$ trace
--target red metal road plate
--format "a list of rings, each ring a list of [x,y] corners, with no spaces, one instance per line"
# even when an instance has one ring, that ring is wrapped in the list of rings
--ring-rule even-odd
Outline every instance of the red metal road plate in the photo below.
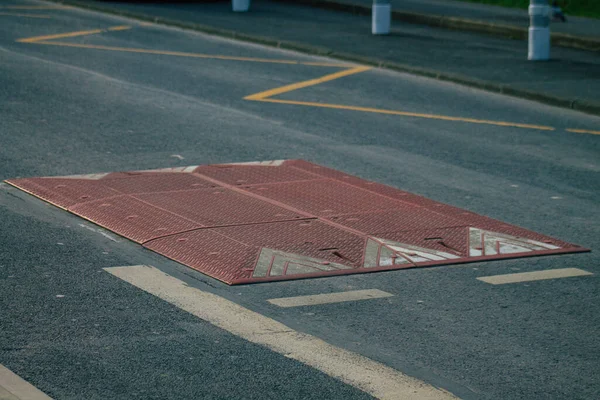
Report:
[[[331,169],[299,160],[196,166],[104,174],[7,180],[10,184],[134,241],[154,251],[229,284],[235,284],[356,273],[539,255],[589,251],[581,247],[384,185],[368,181]]]
[[[271,204],[227,188],[212,188],[187,191],[182,191],[140,194],[133,196],[148,204],[177,214],[208,227],[231,225],[251,224],[276,221],[300,219],[306,216],[275,205]]]

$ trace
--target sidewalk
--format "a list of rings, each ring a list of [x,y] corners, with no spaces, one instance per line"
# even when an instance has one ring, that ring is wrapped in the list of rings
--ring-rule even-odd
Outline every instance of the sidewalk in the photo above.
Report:
[[[418,16],[421,23],[429,20],[433,25],[440,26],[436,18],[453,18],[466,21],[472,21],[493,26],[499,25],[516,28],[522,30],[529,27],[529,16],[527,10],[496,6],[486,4],[472,3],[455,0],[391,0],[392,10],[404,16],[403,20],[408,20],[411,14]],[[600,42],[600,19],[576,17],[567,15],[567,22],[551,22],[551,29],[553,33],[559,33],[584,39],[591,39]],[[304,3],[326,8],[335,8],[340,5],[353,6],[370,10],[374,0],[278,0],[297,4]],[[357,8],[354,12],[361,12]],[[461,29],[457,24],[456,29]]]
[[[600,115],[600,58],[597,53],[557,47],[552,50],[552,60],[547,62],[527,62],[527,42],[494,37],[482,34],[461,32],[421,25],[396,22],[390,36],[371,36],[369,17],[325,10],[307,6],[261,0],[254,1],[250,13],[232,13],[229,1],[205,3],[142,3],[80,2],[65,0],[65,4],[77,4],[116,13],[259,43],[293,49],[312,54],[326,54],[332,57],[423,75],[535,100]]]

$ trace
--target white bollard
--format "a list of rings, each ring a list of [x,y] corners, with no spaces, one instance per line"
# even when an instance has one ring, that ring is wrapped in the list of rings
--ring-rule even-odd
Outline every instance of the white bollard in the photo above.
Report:
[[[235,12],[247,12],[249,9],[251,0],[232,0],[232,10]]]
[[[374,0],[372,7],[372,35],[385,35],[390,33],[391,19],[391,5],[389,0]]]
[[[550,30],[549,26],[550,16],[550,9],[547,0],[532,0],[529,7],[530,23],[528,38],[528,60],[536,61],[545,60],[549,60],[550,56]]]

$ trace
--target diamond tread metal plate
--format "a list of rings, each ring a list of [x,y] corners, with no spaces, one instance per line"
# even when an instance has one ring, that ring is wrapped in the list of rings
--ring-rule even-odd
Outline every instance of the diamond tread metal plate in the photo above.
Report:
[[[356,270],[362,265],[363,250],[366,242],[365,238],[328,225],[318,220],[302,220],[197,230],[153,240],[143,245],[167,257],[231,284],[290,279],[308,275],[312,276],[326,273],[333,274],[341,272],[346,273]]]
[[[286,209],[226,188],[212,188],[187,191],[180,191],[153,193],[134,195],[134,197],[154,206],[171,212],[208,227],[249,224],[286,220],[301,219],[305,216]]]
[[[372,182],[302,160],[272,161],[168,168],[155,170],[106,173],[59,177],[11,179],[7,183],[136,242],[154,251],[228,284],[237,284],[366,272],[539,255],[590,251],[569,243],[378,183]]]
[[[315,179],[321,178],[321,176],[295,167],[291,165],[275,163],[270,165],[258,165],[250,163],[248,164],[228,164],[199,166],[195,172],[227,184],[240,186],[245,185],[263,184],[281,182],[286,182]]]
[[[70,208],[69,211],[129,239],[139,243],[143,243],[156,238],[203,227],[201,224],[165,210],[155,207],[137,199],[127,196],[118,196],[113,198],[80,204]]]

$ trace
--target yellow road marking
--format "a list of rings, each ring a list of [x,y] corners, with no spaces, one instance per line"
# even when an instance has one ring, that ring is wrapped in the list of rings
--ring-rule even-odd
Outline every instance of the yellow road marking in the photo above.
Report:
[[[324,66],[331,67],[347,67],[347,64],[333,64],[304,62],[293,60],[286,60],[268,59],[247,57],[227,56],[213,55],[209,54],[193,53],[163,50],[158,50],[135,48],[129,48],[109,46],[74,43],[62,42],[39,41],[35,40],[33,43],[39,44],[79,48],[113,51],[136,53],[174,56],[207,59],[213,59],[237,61],[280,64],[299,65]]]
[[[569,132],[578,133],[592,134],[596,135],[600,135],[600,131],[589,130],[577,129],[565,129]]]
[[[349,64],[336,63],[328,62],[302,62],[303,65],[314,66],[333,67],[343,67],[347,68],[353,66]]]
[[[336,104],[321,103],[273,99],[263,99],[258,101],[285,104],[301,105],[306,106],[326,108],[346,110],[393,115],[421,118],[439,120],[458,122],[464,122],[478,124],[484,124],[497,126],[512,127],[541,130],[552,131],[556,129],[554,127],[537,125],[525,124],[500,121],[482,120],[470,118],[456,117],[442,115],[418,113],[392,110]]]
[[[110,31],[119,31],[131,29],[131,27],[126,25],[121,25],[123,26],[117,26],[108,28],[107,30]]]
[[[450,393],[408,376],[392,368],[363,356],[330,344],[314,336],[297,331],[277,321],[248,309],[215,294],[192,287],[178,279],[150,266],[138,265],[139,266],[104,268],[104,270],[122,280],[232,334],[316,369],[332,377],[340,380],[379,399],[451,400],[457,398]]]
[[[16,40],[19,42],[26,43],[33,43],[41,41],[59,38],[73,37],[82,36],[101,33],[105,31],[101,29],[95,29],[97,30],[92,30],[72,32],[68,33],[58,34],[39,36],[21,39]]]
[[[372,69],[372,67],[355,67],[331,74],[326,75],[320,78],[304,81],[272,89],[247,96],[243,99],[257,101],[315,107],[336,109],[404,116],[440,120],[458,122],[462,122],[510,127],[554,131],[555,127],[499,121],[496,121],[431,114],[409,112],[347,105],[311,102],[289,100],[273,99],[272,97],[277,95],[320,84],[366,71]]]
[[[326,75],[320,78],[300,82],[265,91],[248,96],[245,97],[246,100],[264,100],[270,97],[307,87],[316,85],[351,75],[363,72],[371,69],[371,67],[356,67]]]
[[[0,6],[0,9],[22,10],[48,10],[63,9],[67,7],[57,6]]]
[[[476,119],[433,114],[420,113],[346,105],[288,100],[272,99],[274,96],[331,81],[370,70],[373,67],[360,66],[354,67],[318,78],[291,84],[246,96],[245,100],[335,109],[403,116],[448,121],[530,129],[554,131],[554,127],[539,125]],[[293,60],[284,60],[204,54],[173,51],[132,48],[61,42],[50,42],[50,40],[83,36],[97,34],[110,31],[119,31],[131,29],[130,26],[123,25],[108,28],[33,37],[16,40],[19,42],[101,50],[196,58],[281,64],[332,67],[348,67],[348,64],[317,62],[304,62]],[[600,135],[600,131],[576,129],[565,129],[570,132]],[[21,14],[0,13],[0,15],[11,15],[44,18],[52,18],[49,16],[40,16]],[[144,23],[143,26],[151,23]]]
[[[16,41],[23,43],[35,43],[55,39],[76,37],[97,34],[113,30],[120,30],[131,29],[131,27],[125,26],[119,26],[106,29],[96,29],[92,30],[71,32],[59,34],[48,35],[19,39]],[[49,42],[45,42],[46,45]]]
[[[22,17],[37,18],[48,19],[53,18],[49,15],[33,14],[11,13],[9,12],[0,12],[0,16],[9,16]]]

